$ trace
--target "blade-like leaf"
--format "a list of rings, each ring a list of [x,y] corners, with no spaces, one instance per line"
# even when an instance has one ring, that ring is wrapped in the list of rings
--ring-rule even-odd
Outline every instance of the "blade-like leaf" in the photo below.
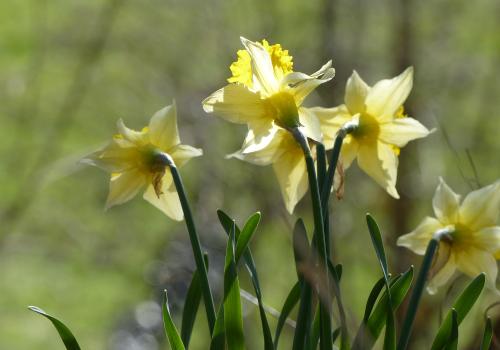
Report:
[[[450,337],[447,342],[444,348],[446,350],[457,350],[458,344],[458,319],[457,312],[455,309],[451,309],[451,330]]]
[[[248,219],[240,233],[237,238],[236,248],[235,255],[235,261],[239,261],[243,253],[246,249],[249,242],[251,238],[255,232],[261,218],[260,212],[256,212]]]
[[[278,348],[278,343],[281,332],[286,321],[289,315],[295,306],[298,302],[300,298],[301,292],[300,284],[298,281],[292,288],[289,293],[282,307],[280,315],[277,323],[274,341],[275,350]]]
[[[487,316],[486,321],[485,328],[482,339],[480,347],[480,350],[489,350],[491,345],[493,334],[493,329],[491,319]]]
[[[173,321],[170,312],[168,304],[168,299],[167,292],[165,289],[162,306],[162,310],[164,325],[165,332],[172,350],[184,350],[185,348],[182,342],[181,338]]]
[[[225,345],[225,338],[224,309],[223,304],[221,304],[218,311],[210,345],[210,350],[217,350],[224,349]]]
[[[367,322],[380,293],[384,287],[385,285],[385,279],[386,278],[382,277],[376,283],[372,289],[367,300],[365,311],[363,318],[363,322]]]
[[[63,322],[52,316],[48,314],[43,310],[35,306],[29,306],[28,308],[32,311],[41,315],[45,317],[50,320],[56,329],[67,350],[80,350],[80,347],[76,339],[70,330]]]
[[[341,328],[339,327],[335,329],[332,333],[332,342],[335,342],[339,335],[341,331]]]
[[[241,305],[239,281],[238,278],[234,254],[235,234],[235,225],[233,221],[233,226],[229,236],[226,251],[224,274],[224,325],[228,350],[237,350],[244,349],[244,342],[243,323]]]
[[[293,231],[293,245],[295,264],[297,275],[299,279],[302,279],[302,273],[300,270],[303,263],[309,259],[310,247],[305,226],[303,221],[300,217],[296,222]]]
[[[312,287],[304,279],[300,284],[300,301],[299,308],[293,342],[292,350],[300,350],[304,349],[306,345],[309,341],[308,337],[310,336],[310,329],[312,318]]]
[[[194,271],[191,282],[189,286],[184,305],[183,313],[182,317],[181,336],[183,343],[187,349],[189,346],[190,339],[202,295],[201,283],[198,271]],[[208,272],[208,255],[204,254],[205,265]]]
[[[463,320],[477,300],[484,287],[485,281],[485,274],[483,273],[473,279],[457,299],[453,305],[451,311],[446,316],[438,331],[438,332],[433,342],[431,350],[439,350],[443,348],[450,337],[452,329],[452,310],[456,310],[457,316],[457,322],[459,326]]]

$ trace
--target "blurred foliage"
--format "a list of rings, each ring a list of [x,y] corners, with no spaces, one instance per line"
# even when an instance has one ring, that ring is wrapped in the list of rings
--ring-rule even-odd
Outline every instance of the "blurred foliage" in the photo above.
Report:
[[[429,0],[424,2],[397,0],[315,0],[311,1],[217,0],[202,1],[170,0],[5,0],[0,3],[0,209],[0,347],[7,349],[53,349],[62,348],[50,325],[26,310],[27,305],[36,304],[67,322],[85,349],[159,349],[165,341],[161,333],[160,291],[167,287],[174,317],[178,317],[194,266],[184,225],[172,222],[140,198],[104,213],[102,209],[107,191],[107,176],[96,169],[82,167],[77,160],[103,143],[115,130],[116,119],[123,118],[131,127],[141,128],[153,112],[177,99],[180,130],[184,142],[204,149],[205,157],[195,160],[182,169],[204,245],[211,257],[210,277],[220,299],[225,238],[214,210],[220,207],[241,221],[257,209],[264,215],[252,245],[265,303],[278,310],[293,283],[294,269],[291,243],[291,218],[285,212],[272,170],[223,158],[238,148],[246,130],[203,114],[200,102],[206,95],[222,85],[229,74],[228,67],[240,47],[239,36],[281,43],[294,57],[296,71],[312,72],[331,57],[338,76],[307,101],[311,105],[332,106],[342,101],[345,81],[354,68],[369,82],[396,75],[407,65],[415,65],[416,77],[408,108],[412,115],[437,132],[424,140],[414,142],[402,151],[398,187],[403,199],[396,203],[354,166],[348,171],[345,199],[333,205],[334,252],[346,271],[343,286],[350,323],[354,328],[361,319],[366,296],[354,291],[367,291],[380,277],[374,254],[362,252],[369,240],[363,217],[368,210],[378,217],[393,272],[403,272],[410,263],[419,264],[420,258],[395,247],[396,237],[411,230],[423,216],[431,213],[431,197],[440,175],[461,194],[498,179],[500,68],[500,5],[499,1]],[[418,316],[412,349],[418,349],[430,342],[439,320],[426,318],[424,308]],[[260,332],[258,309],[245,301],[246,332]],[[193,333],[192,348],[205,348],[207,333],[201,312]],[[465,330],[482,316],[479,307],[463,324]],[[260,337],[246,336],[248,349],[261,348]],[[286,325],[280,345],[284,349],[290,348],[290,329]],[[423,299],[429,310],[435,309],[442,295]],[[296,211],[303,217],[309,207],[306,198]],[[251,290],[250,280],[241,279],[242,289]],[[483,335],[470,332],[470,339],[479,339]],[[313,225],[310,217],[305,215],[307,226]],[[277,320],[270,318],[272,330]]]

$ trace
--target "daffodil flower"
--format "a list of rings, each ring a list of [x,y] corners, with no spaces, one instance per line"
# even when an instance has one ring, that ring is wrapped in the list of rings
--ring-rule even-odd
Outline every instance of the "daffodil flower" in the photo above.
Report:
[[[497,222],[500,212],[500,181],[469,193],[461,203],[460,198],[441,178],[433,199],[433,206],[435,217],[426,217],[420,225],[412,232],[402,236],[398,239],[397,244],[407,248],[420,255],[424,254],[428,243],[437,231],[443,230],[448,233],[441,237],[440,243],[433,269],[434,275],[428,286],[428,291],[432,294],[449,280],[457,270],[473,278],[484,271],[489,285],[494,290],[497,276],[497,264],[496,259],[500,259],[500,227]]]
[[[287,50],[283,50],[279,44],[271,45],[266,41],[259,43],[240,38],[245,50],[238,51],[238,60],[231,65],[232,77],[228,79],[230,84],[212,94],[203,101],[203,108],[208,113],[212,113],[230,122],[247,125],[249,130],[241,150],[231,156],[260,165],[273,164],[288,211],[292,212],[296,204],[307,190],[307,173],[300,147],[296,143],[289,130],[296,127],[307,137],[318,142],[322,141],[321,127],[318,118],[306,108],[302,106],[303,101],[317,86],[332,79],[335,73],[330,61],[315,73],[309,75],[293,71],[293,61]]]
[[[332,147],[336,134],[341,127],[349,123],[358,126],[344,140],[341,152],[341,161],[344,169],[348,168],[355,158],[362,170],[370,176],[394,198],[399,198],[395,185],[397,176],[398,158],[400,151],[409,141],[425,137],[431,132],[416,120],[404,115],[403,105],[412,88],[413,74],[413,68],[409,67],[400,75],[392,79],[381,80],[371,87],[364,82],[355,71],[348,80],[345,93],[345,104],[332,108],[311,108],[312,112],[318,116],[323,133],[324,143],[327,149]]]
[[[154,114],[150,121],[149,126],[137,131],[127,128],[121,119],[117,122],[118,132],[108,145],[85,158],[83,162],[99,167],[111,173],[110,189],[106,204],[106,209],[126,202],[133,198],[140,191],[145,189],[143,198],[155,206],[172,219],[179,221],[183,219],[183,213],[170,171],[166,169],[171,161],[175,166],[180,167],[193,157],[202,156],[202,150],[181,144],[177,127],[176,106],[173,104],[162,109]]]

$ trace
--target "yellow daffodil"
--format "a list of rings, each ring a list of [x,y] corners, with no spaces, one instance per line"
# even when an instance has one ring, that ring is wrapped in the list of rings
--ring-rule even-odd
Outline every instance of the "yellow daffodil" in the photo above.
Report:
[[[231,122],[248,125],[249,130],[241,150],[231,156],[260,165],[273,164],[275,172],[278,178],[288,211],[292,212],[297,202],[307,190],[307,177],[305,164],[301,150],[288,130],[297,126],[306,137],[319,142],[323,140],[318,118],[306,108],[302,106],[303,101],[317,86],[332,79],[335,72],[329,61],[318,71],[310,75],[293,71],[293,61],[287,50],[283,50],[279,44],[271,45],[266,41],[259,43],[240,38],[245,50],[238,51],[238,60],[231,65],[232,77],[227,80],[231,83],[215,92],[203,101],[204,110]]]
[[[428,291],[432,294],[436,292],[437,288],[445,284],[457,270],[469,276],[474,277],[484,271],[489,285],[494,290],[497,276],[497,264],[496,259],[500,259],[500,227],[497,222],[500,212],[500,181],[475,191],[469,193],[461,203],[459,195],[453,192],[441,178],[433,199],[433,206],[435,217],[427,217],[414,231],[399,238],[396,244],[406,247],[420,255],[424,254],[428,243],[437,231],[444,229],[446,233],[441,239],[434,265],[434,275],[428,286]]]
[[[159,209],[172,219],[179,221],[183,219],[183,213],[170,171],[166,169],[169,163],[165,159],[172,160],[177,167],[184,165],[190,158],[202,156],[202,150],[180,144],[180,140],[177,125],[176,108],[174,104],[164,108],[153,115],[148,126],[140,131],[135,131],[127,128],[121,119],[117,122],[118,132],[108,145],[87,157],[82,161],[101,168],[111,173],[110,189],[106,204],[106,208],[126,202],[133,198],[140,190],[145,189],[143,198]]]
[[[344,168],[348,168],[353,160],[357,158],[358,165],[394,198],[399,198],[395,185],[397,176],[398,156],[401,148],[405,146],[409,141],[427,136],[430,131],[416,120],[404,115],[403,105],[412,88],[413,74],[413,68],[409,67],[400,75],[392,79],[381,80],[372,87],[368,86],[355,71],[348,80],[345,93],[345,103],[335,108],[314,108],[310,109],[318,116],[322,128],[325,146],[331,148],[338,130],[347,123],[353,123],[358,127],[344,139],[341,154],[341,160]]]

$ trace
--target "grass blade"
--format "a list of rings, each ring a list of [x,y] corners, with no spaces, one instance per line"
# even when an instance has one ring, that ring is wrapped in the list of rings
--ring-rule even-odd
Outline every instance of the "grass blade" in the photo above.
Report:
[[[35,306],[29,306],[28,308],[32,311],[45,317],[50,320],[56,329],[67,350],[80,350],[80,347],[75,337],[67,326],[63,322],[56,318],[48,314],[43,310]]]
[[[460,324],[476,302],[484,287],[485,281],[485,274],[482,273],[469,283],[469,284],[453,304],[452,309],[446,316],[438,331],[438,332],[433,342],[431,350],[439,350],[443,348],[450,337],[452,330],[452,316],[453,312],[456,312],[458,326]]]
[[[491,319],[487,316],[486,321],[485,328],[482,339],[480,347],[480,350],[489,350],[491,345],[493,334],[493,329]]]
[[[300,299],[301,291],[300,283],[298,281],[292,288],[289,293],[284,303],[277,323],[274,341],[274,346],[277,350],[279,338],[284,325],[289,315],[293,309]]]
[[[165,289],[162,306],[162,310],[164,325],[165,332],[170,345],[173,350],[186,350],[182,342],[181,338],[173,321],[170,312],[168,304],[168,299],[167,292]]]

